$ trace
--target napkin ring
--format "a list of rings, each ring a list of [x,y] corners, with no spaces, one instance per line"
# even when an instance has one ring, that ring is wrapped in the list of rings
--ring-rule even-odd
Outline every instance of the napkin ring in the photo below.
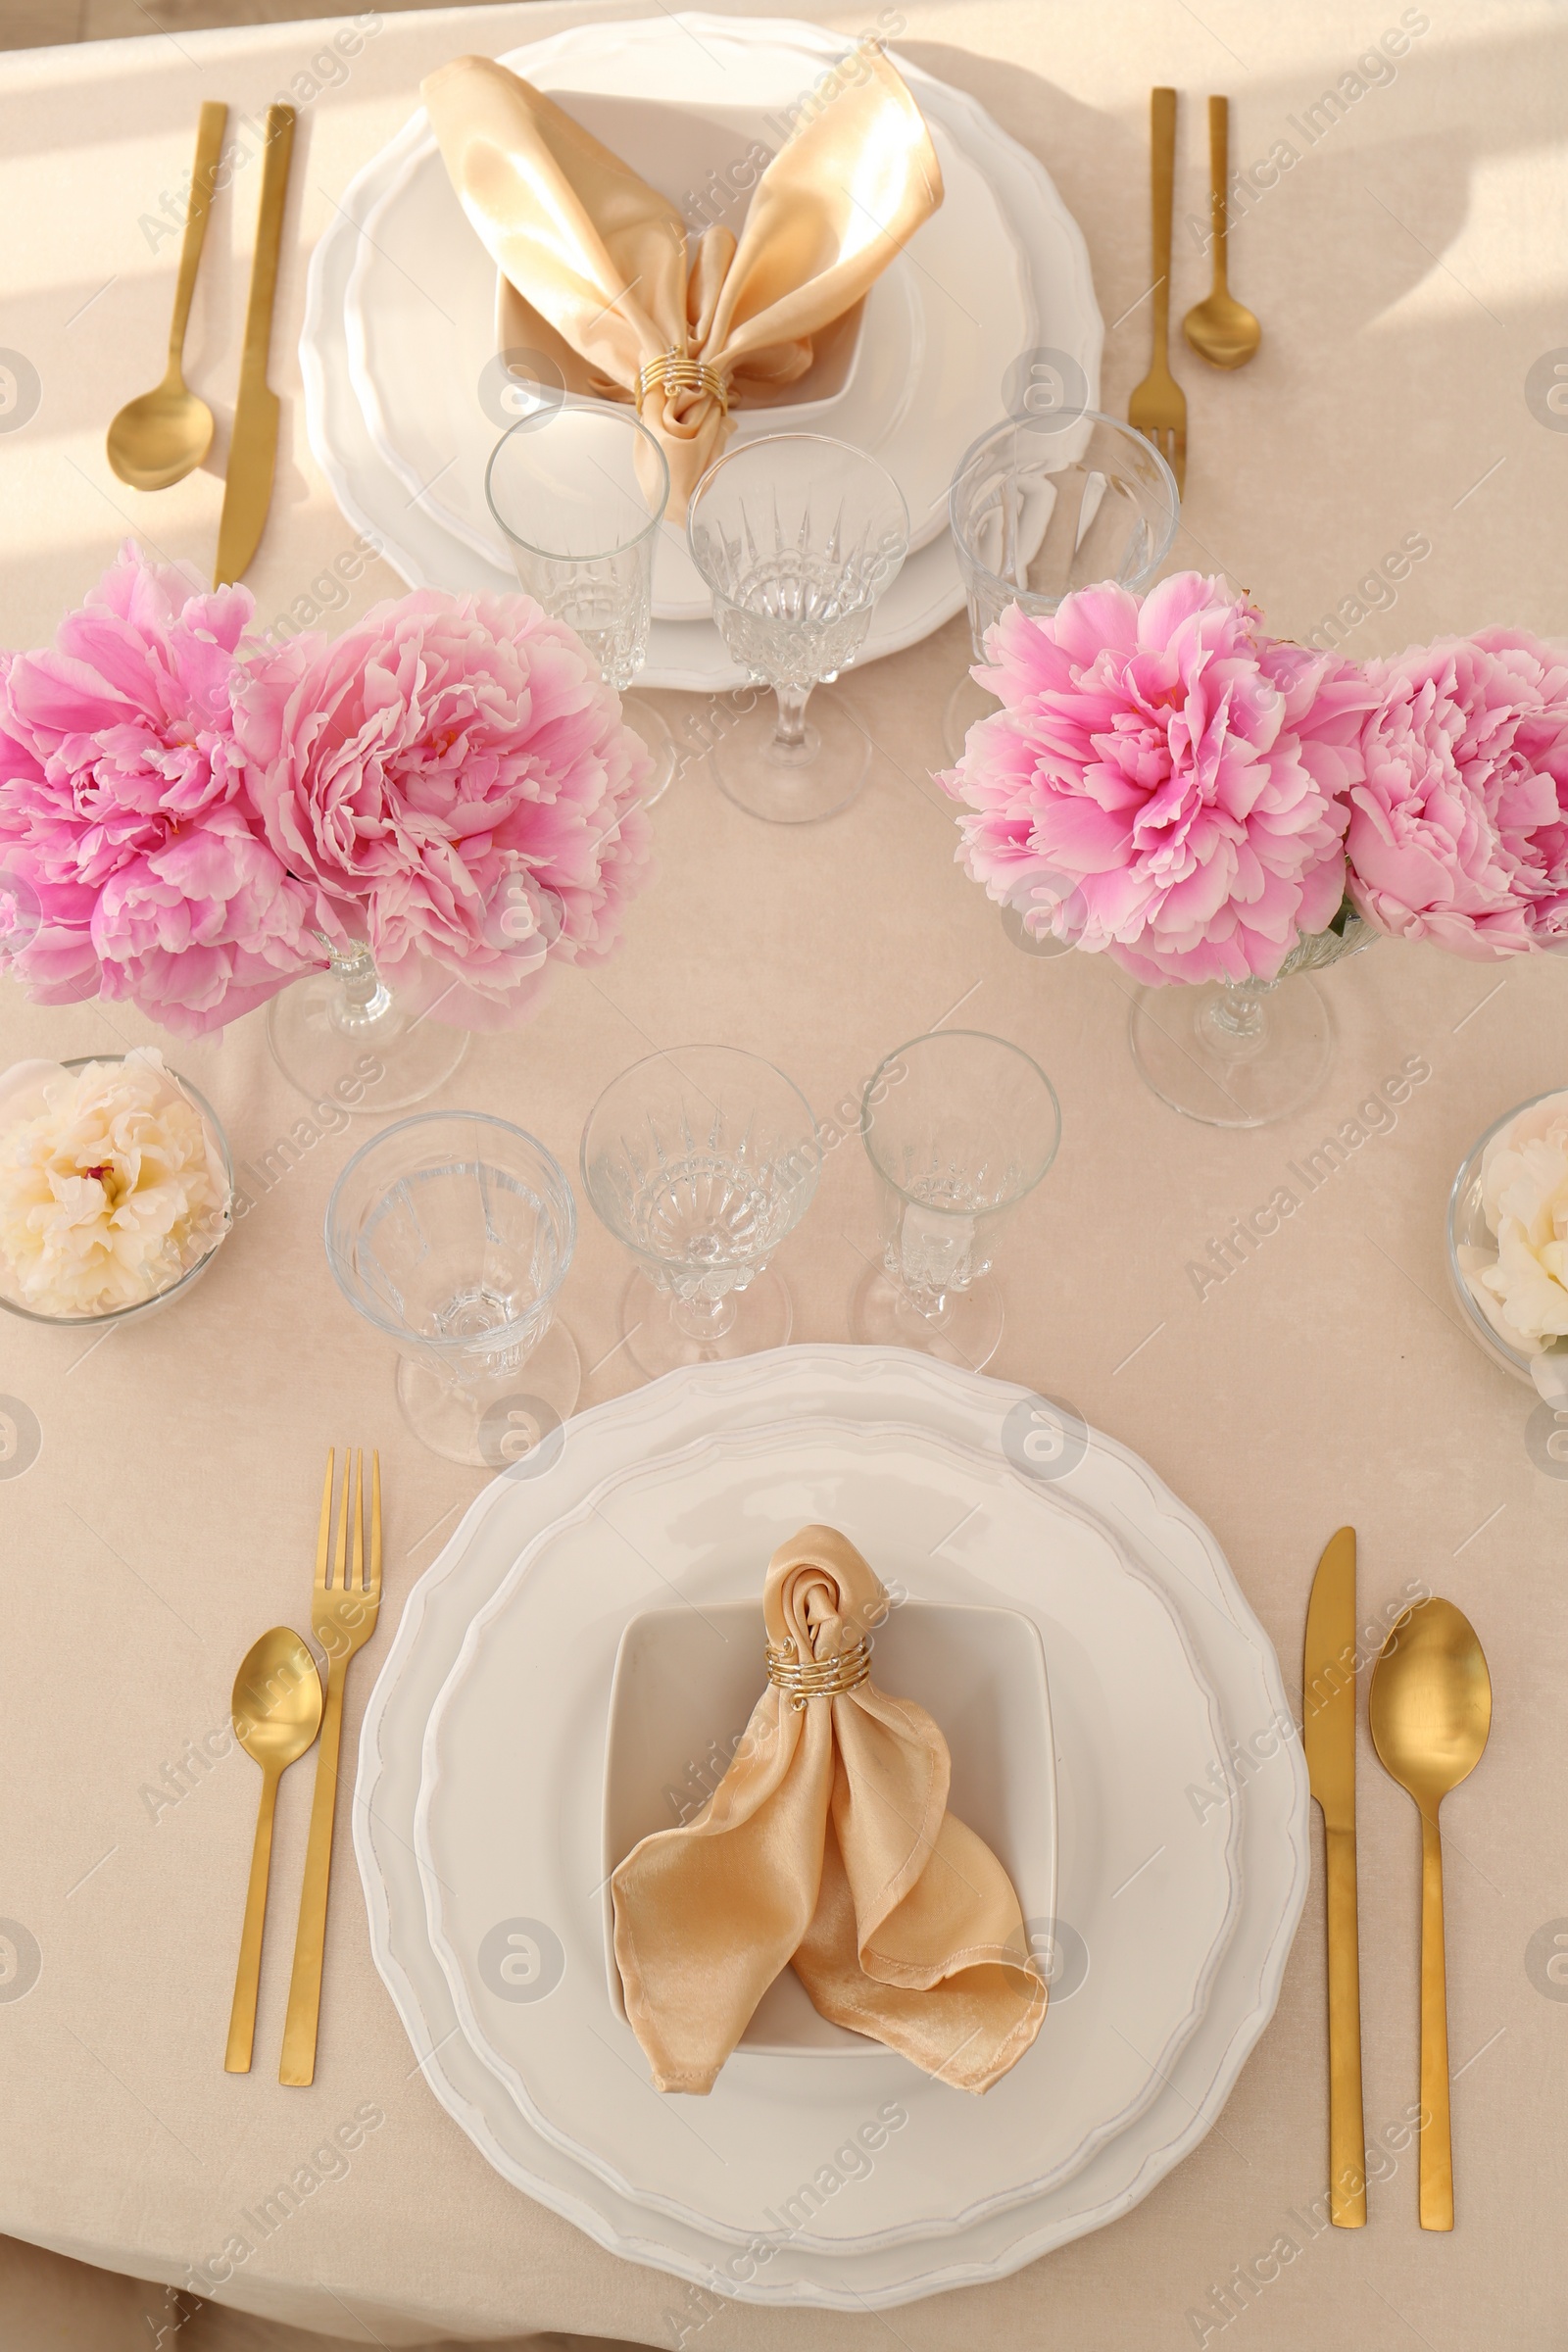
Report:
[[[768,1683],[790,1694],[791,1710],[804,1711],[809,1698],[822,1695],[833,1696],[851,1691],[869,1678],[871,1645],[870,1638],[861,1635],[852,1646],[827,1659],[800,1661],[792,1644],[765,1647]]]
[[[721,410],[727,414],[729,402],[728,387],[725,380],[712,367],[675,348],[642,365],[636,380],[636,405],[640,410],[649,392],[656,387],[706,392],[717,402]]]

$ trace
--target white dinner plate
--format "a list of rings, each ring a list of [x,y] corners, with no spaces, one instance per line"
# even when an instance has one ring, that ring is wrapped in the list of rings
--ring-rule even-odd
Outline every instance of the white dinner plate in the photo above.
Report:
[[[1064,2183],[941,2239],[824,2255],[789,2239],[751,2266],[726,2238],[619,2196],[584,2163],[529,2125],[507,2087],[465,2038],[448,1980],[434,1951],[413,1841],[424,1730],[473,1619],[505,1581],[524,1546],[616,1471],[718,1431],[805,1418],[913,1423],[1004,1459],[1003,1434],[1033,1409],[1025,1392],[904,1351],[812,1346],[676,1374],[572,1420],[564,1446],[487,1489],[411,1595],[365,1716],[354,1828],[376,1960],[433,2091],[498,2171],[613,2252],[752,2302],[849,2309],[886,2306],[1008,2274],[1052,2248],[1116,2218],[1147,2193],[1208,2131],[1272,2011],[1304,1894],[1308,1857],[1306,1778],[1274,1654],[1211,1537],[1139,1459],[1096,1433],[1064,1485],[1079,1516],[1098,1521],[1175,1604],[1223,1713],[1230,1758],[1221,1789],[1193,1795],[1195,1810],[1222,1839],[1236,1820],[1243,1903],[1202,2015],[1155,2099]]]
[[[430,509],[440,484],[407,484],[377,448],[355,388],[347,348],[349,289],[371,218],[394,185],[421,118],[416,118],[350,183],[313,254],[300,350],[310,442],[348,519],[373,540],[410,584],[502,593],[516,589],[513,570],[462,540]],[[895,57],[930,122],[985,175],[1022,258],[1028,321],[1023,347],[1051,347],[1082,368],[1090,401],[1097,398],[1102,330],[1083,239],[1042,164],[1004,134],[973,99]],[[911,556],[874,612],[862,663],[918,642],[958,611],[964,598],[951,539],[941,532]],[[648,37],[668,43],[667,83],[678,91],[693,41],[738,43],[737,73],[747,48],[793,50],[799,56],[794,97],[845,52],[843,37],[796,23],[690,16],[659,18]],[[716,694],[746,683],[710,620],[654,620],[642,685]],[[574,69],[582,76],[637,26],[583,25],[508,57],[532,79]],[[976,376],[972,357],[950,347],[943,367]],[[987,389],[991,414],[1001,416],[1006,401],[1002,379]],[[442,335],[459,332],[455,314],[435,322]]]
[[[725,1432],[614,1475],[525,1549],[493,1600],[475,1619],[428,1726],[416,1837],[433,1936],[469,2040],[508,2084],[529,2124],[580,2156],[622,2195],[744,2242],[884,2100],[901,2099],[910,2115],[898,2165],[882,2167],[797,2235],[803,2251],[957,2234],[987,2212],[1032,2198],[1072,2173],[1151,2102],[1200,2017],[1239,1903],[1232,1818],[1219,1836],[1187,1795],[1224,1766],[1224,1730],[1169,1599],[1054,1487],[932,1432],[811,1421]],[[803,1524],[837,1526],[896,1587],[925,1601],[1011,1607],[1035,1622],[1051,1668],[1057,1751],[1060,1910],[1091,1956],[1088,1978],[1047,2022],[1031,2049],[982,2099],[930,2079],[894,2053],[826,2055],[808,2066],[738,2049],[705,2099],[651,2098],[647,2062],[605,1997],[599,1858],[602,1781],[612,1670],[624,1625],[659,1597],[684,1599],[699,1618],[710,1604],[759,1597],[768,1556]],[[499,1922],[543,1921],[564,1957],[550,1998],[521,2003],[489,1961]]]

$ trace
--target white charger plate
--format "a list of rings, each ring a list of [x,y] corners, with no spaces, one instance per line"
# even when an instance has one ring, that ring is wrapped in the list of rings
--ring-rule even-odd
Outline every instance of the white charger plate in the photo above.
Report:
[[[369,162],[349,186],[312,256],[300,351],[310,442],[349,521],[372,538],[411,585],[496,593],[515,591],[515,574],[460,541],[428,512],[429,484],[416,497],[375,447],[349,369],[347,297],[368,220],[395,179],[404,158],[396,140]],[[1091,404],[1097,398],[1102,331],[1083,238],[1042,164],[999,128],[974,99],[895,57],[925,112],[986,174],[1023,258],[1030,322],[1025,341],[1065,353],[1083,368]],[[920,641],[960,609],[964,596],[951,540],[944,532],[911,556],[874,612],[861,663]],[[793,22],[691,16],[659,19],[654,29],[669,40],[673,87],[680,88],[682,52],[710,36],[748,45],[790,45],[803,54],[794,97],[845,52],[843,37]],[[655,620],[641,685],[716,694],[745,684],[747,674],[730,660],[710,620]],[[631,26],[599,24],[580,27],[510,56],[533,79],[546,74],[558,56],[587,60],[610,52]],[[993,414],[1002,416],[1005,395],[1001,380],[994,386]],[[960,347],[944,364],[960,371],[968,365]]]
[[[825,2251],[958,2233],[986,2212],[1027,2200],[1066,2178],[1152,2101],[1198,2020],[1239,1906],[1232,1819],[1221,1837],[1186,1794],[1224,1764],[1224,1729],[1166,1595],[1051,1486],[928,1431],[812,1421],[722,1433],[614,1475],[528,1547],[472,1627],[427,1728],[416,1838],[432,1935],[469,2041],[508,2084],[529,2124],[575,2153],[621,2194],[744,2244],[882,2100],[902,2099],[911,2118],[897,2166],[881,2167],[795,2240]],[[983,2100],[933,2081],[894,2054],[822,2056],[808,2068],[738,2049],[706,2099],[650,2099],[647,2061],[606,2001],[599,1877],[601,1792],[612,1667],[624,1625],[657,1597],[685,1599],[699,1618],[710,1604],[757,1598],[768,1555],[803,1524],[838,1526],[886,1578],[925,1601],[1008,1606],[1034,1621],[1052,1666],[1058,1780],[1059,1907],[1090,1953],[1089,1978]],[[564,1971],[548,2000],[520,2003],[483,1961],[500,1922],[543,1921],[564,1951]]]
[[[820,405],[738,411],[737,440],[784,429],[823,431],[876,456],[905,492],[913,550],[946,531],[946,494],[958,458],[996,416],[994,387],[1034,335],[1022,256],[980,166],[934,121],[946,200],[872,288],[862,322],[858,363],[841,393]],[[495,265],[464,214],[423,109],[395,140],[400,164],[368,221],[347,291],[346,321],[350,372],[373,442],[383,460],[452,537],[504,569],[511,564],[485,501],[484,473],[501,429],[478,396],[481,379],[495,377],[497,296]],[[561,99],[572,116],[675,203],[710,162],[780,140],[766,117],[798,96],[805,63],[799,46],[770,47],[729,30],[721,43],[684,44],[674,90],[668,21],[621,29],[615,47],[543,58],[525,48],[500,60]],[[662,620],[708,619],[711,599],[688,555],[683,525],[666,520],[655,548],[654,614]]]
[[[810,1416],[881,1422],[895,1416],[972,1444],[1000,1459],[1005,1415],[1027,1404],[1027,1392],[899,1350],[808,1347],[676,1374],[572,1420],[564,1447],[532,1478],[499,1480],[476,1500],[444,1552],[412,1592],[366,1715],[353,1820],[375,1958],[434,2092],[498,2171],[613,2252],[745,2300],[783,2307],[880,2308],[1006,2274],[1129,2210],[1207,2132],[1272,2012],[1307,1885],[1307,1782],[1275,1656],[1211,1537],[1136,1455],[1095,1433],[1069,1483],[1077,1514],[1098,1520],[1170,1594],[1220,1701],[1232,1753],[1250,1753],[1207,1822],[1238,1819],[1243,1906],[1202,2016],[1155,2100],[1064,2184],[930,2245],[822,2255],[789,2242],[751,2275],[724,2238],[622,2199],[584,2165],[527,2125],[507,2088],[466,2041],[431,1937],[413,1842],[424,1729],[473,1617],[508,1576],[522,1546],[614,1470],[716,1430]]]

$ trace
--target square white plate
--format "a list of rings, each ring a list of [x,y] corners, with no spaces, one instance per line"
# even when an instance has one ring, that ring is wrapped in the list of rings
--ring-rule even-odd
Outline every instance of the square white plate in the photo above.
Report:
[[[881,1689],[925,1707],[948,1739],[952,1764],[949,1809],[987,1842],[1008,1872],[1026,1920],[1054,1918],[1056,1863],[1054,1756],[1045,1653],[1038,1627],[1016,1610],[910,1601],[895,1609],[874,1637],[873,1676]],[[614,1957],[612,1873],[644,1838],[694,1816],[722,1776],[763,1688],[765,1630],[760,1601],[646,1611],[630,1620],[620,1639],[612,1688],[604,1788],[603,1896],[606,1961],[612,2007],[624,2020],[623,1988]],[[788,1965],[763,1996],[738,2045],[750,2054],[792,2060],[824,2053],[883,2055],[883,2045],[822,2018]]]

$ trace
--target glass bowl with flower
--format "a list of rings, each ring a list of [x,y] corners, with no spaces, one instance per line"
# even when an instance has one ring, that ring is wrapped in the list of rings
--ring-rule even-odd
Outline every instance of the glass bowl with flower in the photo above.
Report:
[[[94,1325],[129,1319],[166,1305],[198,1282],[232,1223],[232,1163],[217,1114],[191,1083],[166,1067],[156,1048],[135,1048],[127,1054],[21,1062],[0,1076],[0,1307],[24,1319],[48,1324]]]
[[[1448,1276],[1468,1330],[1492,1360],[1554,1405],[1568,1406],[1568,1090],[1557,1088],[1505,1112],[1477,1140],[1456,1173],[1448,1200]]]

